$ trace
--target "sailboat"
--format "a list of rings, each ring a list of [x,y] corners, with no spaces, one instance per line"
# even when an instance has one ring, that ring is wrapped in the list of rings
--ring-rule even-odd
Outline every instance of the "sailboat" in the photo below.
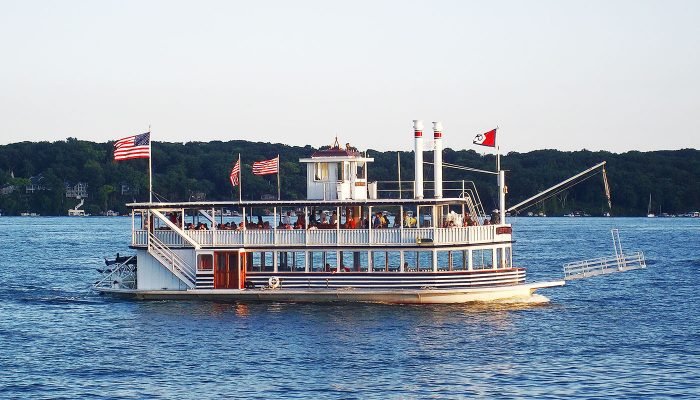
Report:
[[[654,218],[655,216],[656,215],[651,212],[651,200],[652,202],[651,192],[649,198],[648,210],[647,217],[650,218]]]

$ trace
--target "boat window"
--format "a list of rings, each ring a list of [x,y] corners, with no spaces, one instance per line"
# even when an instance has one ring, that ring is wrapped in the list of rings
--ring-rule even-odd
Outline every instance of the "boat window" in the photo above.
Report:
[[[373,271],[378,272],[398,272],[400,267],[400,252],[396,251],[372,251],[372,259]]]
[[[318,181],[324,181],[328,180],[328,163],[324,163],[319,162],[315,163],[315,180]]]
[[[305,272],[304,257],[304,252],[288,252],[282,251],[277,253],[278,271],[283,272]]]
[[[505,267],[504,263],[503,254],[503,248],[498,248],[497,250],[496,248],[496,253],[497,259],[496,264],[496,268],[503,268]]]
[[[250,272],[274,271],[273,260],[273,252],[263,252],[257,251],[255,252],[249,252],[249,261],[247,264],[246,270]]]
[[[512,268],[511,248],[509,247],[507,247],[503,250],[505,250],[505,267],[508,268]]]
[[[329,272],[337,270],[337,255],[335,251],[317,251],[313,252],[309,252],[309,272]]]
[[[432,259],[433,253],[429,251],[422,251],[424,252],[419,252],[419,270],[423,272],[431,271],[433,270],[433,266]]]
[[[367,251],[341,251],[340,253],[341,271],[350,272],[366,272],[368,268],[368,261],[369,257]]]
[[[437,251],[438,261],[438,271],[459,271],[464,270],[464,251],[460,250],[456,251],[453,250],[449,251]]]
[[[366,166],[365,162],[357,162],[357,176],[356,174],[357,179],[366,179]]]
[[[407,251],[404,254],[404,271],[407,272],[416,272],[417,270],[417,252]]]
[[[341,182],[345,180],[344,177],[344,164],[343,162],[339,162],[336,167],[337,173],[337,181]]]
[[[473,269],[477,270],[480,269],[488,269],[493,268],[493,259],[492,257],[493,253],[493,249],[480,249],[476,250],[473,250],[472,253]]]
[[[197,269],[200,271],[212,271],[213,269],[213,255],[211,254],[200,254],[199,256],[198,254]]]

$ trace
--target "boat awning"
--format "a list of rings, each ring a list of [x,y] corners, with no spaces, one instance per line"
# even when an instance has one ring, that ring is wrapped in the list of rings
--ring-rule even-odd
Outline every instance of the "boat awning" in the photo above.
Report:
[[[269,207],[337,207],[380,206],[410,206],[408,207],[436,205],[461,204],[465,202],[465,198],[443,198],[441,199],[379,199],[357,200],[271,200],[249,201],[211,201],[189,202],[159,202],[129,203],[125,206],[136,209],[184,208],[197,208],[208,209],[212,208]]]

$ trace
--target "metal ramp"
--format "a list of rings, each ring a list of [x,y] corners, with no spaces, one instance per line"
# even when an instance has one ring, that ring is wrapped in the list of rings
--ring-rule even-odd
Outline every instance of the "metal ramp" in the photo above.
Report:
[[[615,252],[615,256],[592,259],[568,263],[564,265],[564,279],[569,280],[580,279],[600,275],[626,271],[643,268],[647,268],[643,252],[639,251],[624,255],[619,237],[619,229],[612,229],[611,231]]]

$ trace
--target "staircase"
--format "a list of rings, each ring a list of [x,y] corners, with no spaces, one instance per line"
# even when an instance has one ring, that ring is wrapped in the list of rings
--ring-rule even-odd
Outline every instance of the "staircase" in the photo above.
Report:
[[[188,264],[154,235],[149,232],[149,239],[148,252],[156,259],[183,282],[191,289],[196,287],[196,273],[194,268]]]

